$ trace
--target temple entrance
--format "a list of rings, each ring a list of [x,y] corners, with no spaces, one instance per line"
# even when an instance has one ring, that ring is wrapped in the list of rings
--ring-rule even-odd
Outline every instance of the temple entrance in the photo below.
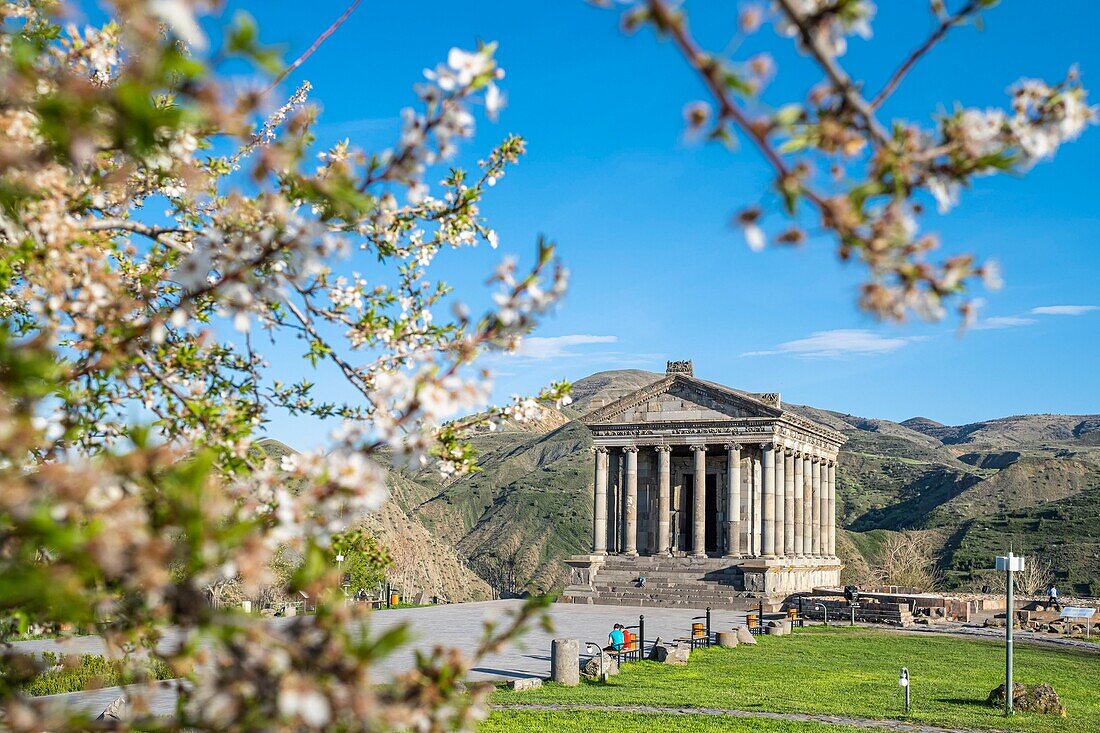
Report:
[[[687,473],[682,476],[682,509],[678,513],[678,531],[682,541],[678,549],[684,552],[695,549],[695,540],[693,531],[694,483],[694,474]],[[717,489],[718,476],[714,474],[706,474],[705,481],[704,509],[705,513],[704,548],[706,552],[718,552]]]
[[[704,537],[705,543],[704,547],[706,552],[718,552],[717,491],[717,474],[708,474],[705,478],[705,528]]]

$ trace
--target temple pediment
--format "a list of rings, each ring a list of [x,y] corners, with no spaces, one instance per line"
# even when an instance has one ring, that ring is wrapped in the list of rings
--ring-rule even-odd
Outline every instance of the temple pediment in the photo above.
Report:
[[[693,423],[726,421],[742,418],[776,418],[783,413],[777,405],[756,397],[682,374],[670,374],[664,379],[640,389],[594,411],[583,419],[587,425],[611,424],[618,425],[687,422]],[[778,404],[778,396],[767,396]]]

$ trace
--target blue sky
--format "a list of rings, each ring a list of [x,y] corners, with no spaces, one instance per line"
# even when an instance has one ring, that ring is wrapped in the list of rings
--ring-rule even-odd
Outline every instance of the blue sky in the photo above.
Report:
[[[1100,309],[1035,311],[1056,306],[1100,306],[1100,217],[1096,202],[1100,131],[1094,128],[1024,177],[982,178],[948,217],[928,216],[924,225],[942,234],[945,252],[972,251],[1001,262],[1007,287],[983,296],[988,327],[957,337],[954,322],[884,326],[853,306],[861,271],[838,262],[829,241],[813,241],[801,249],[751,253],[729,223],[731,213],[760,199],[770,184],[770,171],[754,152],[684,143],[682,106],[704,94],[675,51],[646,32],[627,38],[617,30],[617,15],[576,0],[516,2],[366,2],[286,84],[308,79],[323,110],[321,136],[328,142],[346,136],[368,148],[388,146],[397,135],[399,109],[412,103],[411,86],[453,46],[473,48],[477,39],[497,40],[509,105],[496,125],[483,122],[466,158],[472,161],[510,131],[528,139],[529,154],[492,192],[482,209],[501,236],[501,250],[529,261],[540,232],[555,240],[574,277],[566,301],[540,328],[527,356],[496,360],[499,397],[532,391],[553,378],[578,378],[602,369],[639,368],[663,371],[665,359],[693,358],[697,375],[746,390],[782,392],[785,400],[862,415],[899,420],[918,415],[954,424],[1017,413],[1100,413]],[[1006,106],[1006,89],[1023,75],[1057,81],[1078,62],[1086,85],[1100,86],[1100,53],[1094,39],[1100,11],[1092,2],[1066,2],[1041,15],[1033,3],[1006,3],[987,12],[985,30],[959,29],[913,72],[884,114],[920,120],[951,106]],[[853,40],[843,62],[873,90],[930,28],[926,1],[880,2],[872,41]],[[264,40],[285,44],[289,59],[301,52],[344,9],[344,1],[319,0],[304,8],[297,0],[232,1],[228,9],[244,7],[259,19]],[[772,98],[798,97],[820,77],[767,27],[743,49],[772,51],[780,67]],[[469,303],[485,302],[484,277],[502,254],[487,249],[442,263]],[[725,46],[733,32],[734,2],[687,2],[698,36],[710,48]],[[321,438],[303,423],[279,418],[270,433],[301,447]],[[288,358],[275,360],[278,369],[293,369]]]

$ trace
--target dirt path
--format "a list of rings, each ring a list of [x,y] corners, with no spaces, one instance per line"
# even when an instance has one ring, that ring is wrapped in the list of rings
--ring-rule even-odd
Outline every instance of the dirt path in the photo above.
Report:
[[[883,729],[900,733],[997,733],[988,729],[947,728],[909,723],[901,721],[818,714],[783,713],[716,708],[687,707],[620,706],[552,704],[505,704],[491,706],[492,711],[523,711],[578,712],[584,711],[641,714],[665,714],[768,719],[801,722],[811,722],[871,729]]]

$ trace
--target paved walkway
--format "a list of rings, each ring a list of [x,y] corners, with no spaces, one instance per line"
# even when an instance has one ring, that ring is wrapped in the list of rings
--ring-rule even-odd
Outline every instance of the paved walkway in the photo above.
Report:
[[[925,633],[947,635],[963,638],[971,638],[988,639],[994,641],[1004,641],[1006,631],[1002,628],[954,624],[915,626],[902,629],[887,627],[888,629],[902,633],[920,634]],[[1100,654],[1100,642],[1034,631],[1016,630],[1013,635],[1014,643],[1051,647],[1064,648]],[[869,624],[867,628],[882,628]],[[1097,640],[1097,635],[1093,634],[1092,638]]]
[[[604,644],[612,625],[617,622],[630,626],[638,623],[639,613],[644,613],[647,644],[659,636],[665,639],[689,635],[692,617],[704,614],[706,610],[619,607],[615,606],[554,604],[548,610],[554,630],[551,634],[536,625],[519,640],[488,656],[469,675],[470,680],[498,680],[549,677],[551,640],[557,637],[578,638],[582,644],[589,641]],[[480,640],[484,621],[488,619],[502,619],[522,606],[522,600],[506,600],[380,611],[372,614],[370,620],[371,633],[375,634],[403,623],[410,627],[414,641],[375,666],[378,675],[391,678],[413,667],[416,650],[429,651],[437,645],[458,649],[468,655],[474,652]],[[78,637],[64,641],[40,640],[13,643],[14,648],[27,654],[48,651],[72,654],[105,654],[105,645],[100,637]],[[96,715],[123,692],[123,688],[113,687],[95,691],[49,696],[67,708],[85,710]],[[160,683],[154,686],[150,704],[154,713],[173,711],[176,696],[175,683]],[[744,612],[716,611],[712,614],[713,630],[726,630],[744,623]],[[168,648],[179,643],[179,635],[168,632],[161,643]],[[288,623],[289,619],[271,619],[274,624]]]
[[[956,729],[908,723],[901,721],[817,714],[783,713],[717,708],[632,706],[570,705],[558,704],[509,704],[491,706],[493,710],[578,712],[583,711],[647,714],[669,714],[695,716],[751,718],[803,722],[813,722],[873,729],[884,729],[901,733],[997,733],[986,729]]]

